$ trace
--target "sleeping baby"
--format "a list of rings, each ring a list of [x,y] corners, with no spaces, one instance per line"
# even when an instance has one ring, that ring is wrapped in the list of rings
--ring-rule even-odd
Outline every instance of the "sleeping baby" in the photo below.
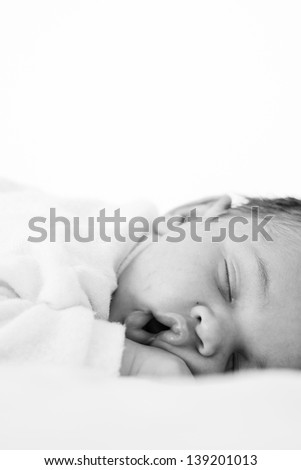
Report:
[[[185,376],[216,373],[248,368],[301,368],[301,341],[300,297],[301,265],[299,255],[301,202],[295,199],[249,200],[233,208],[230,198],[225,196],[179,208],[167,215],[166,221],[177,215],[177,229],[165,223],[156,228],[156,239],[151,232],[142,234],[139,242],[130,240],[128,225],[122,231],[125,241],[113,237],[106,241],[99,239],[99,226],[94,223],[102,205],[89,201],[63,200],[37,191],[6,187],[0,198],[2,225],[0,238],[0,364],[7,363],[97,367],[102,377],[113,377],[118,375]],[[150,222],[154,217],[153,209],[144,210],[137,206],[123,209],[129,221],[135,214],[144,215]],[[49,209],[57,208],[54,220],[49,220]],[[255,217],[252,207],[260,207],[259,218]]]
[[[187,367],[182,362],[178,364],[178,374],[187,374],[189,370],[193,375],[219,373],[226,371],[250,368],[301,368],[301,202],[293,198],[279,199],[249,199],[239,206],[232,209],[230,198],[226,196],[199,207],[204,219],[211,218],[210,231],[204,221],[197,224],[198,241],[191,239],[191,221],[184,217],[182,226],[186,236],[181,242],[173,243],[168,239],[169,231],[163,232],[157,242],[146,242],[134,252],[130,261],[121,272],[111,306],[110,320],[125,323],[127,336],[130,340],[143,344],[145,350],[159,348],[181,359]],[[129,372],[143,367],[144,357],[137,355],[130,359]],[[194,206],[182,208],[182,214],[187,215]],[[259,220],[255,219],[253,207],[259,207]]]

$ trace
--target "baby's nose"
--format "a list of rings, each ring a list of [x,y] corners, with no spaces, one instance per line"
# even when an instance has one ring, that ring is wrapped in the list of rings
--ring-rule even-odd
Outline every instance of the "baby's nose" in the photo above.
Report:
[[[177,346],[184,346],[192,344],[196,342],[197,337],[195,332],[195,328],[197,323],[196,319],[189,316],[185,316],[177,313],[170,312],[166,313],[157,313],[156,316],[157,320],[163,324],[171,328],[158,334],[158,339],[172,345]]]

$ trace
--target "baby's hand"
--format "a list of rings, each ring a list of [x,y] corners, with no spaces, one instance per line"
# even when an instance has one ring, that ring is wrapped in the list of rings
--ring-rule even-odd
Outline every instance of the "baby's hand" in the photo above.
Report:
[[[166,351],[154,347],[142,345],[127,339],[125,341],[125,349],[123,355],[121,369],[121,375],[148,376],[158,376],[162,377],[181,376],[193,376],[184,361],[176,356]]]

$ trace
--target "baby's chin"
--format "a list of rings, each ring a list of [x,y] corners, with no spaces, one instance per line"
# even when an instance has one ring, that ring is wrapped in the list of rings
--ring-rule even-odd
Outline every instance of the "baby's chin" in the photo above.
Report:
[[[194,376],[195,375],[202,375],[204,372],[203,367],[203,363],[202,358],[199,352],[192,347],[191,346],[179,347],[170,344],[157,338],[152,342],[152,346],[158,348],[162,349],[178,357],[184,361]]]

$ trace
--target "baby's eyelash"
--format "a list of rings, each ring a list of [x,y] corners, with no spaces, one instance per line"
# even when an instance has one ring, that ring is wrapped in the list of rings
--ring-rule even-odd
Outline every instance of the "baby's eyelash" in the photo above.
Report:
[[[227,262],[225,259],[226,276],[227,287],[228,289],[229,301],[232,302],[233,298],[232,293],[230,281],[229,271]]]

